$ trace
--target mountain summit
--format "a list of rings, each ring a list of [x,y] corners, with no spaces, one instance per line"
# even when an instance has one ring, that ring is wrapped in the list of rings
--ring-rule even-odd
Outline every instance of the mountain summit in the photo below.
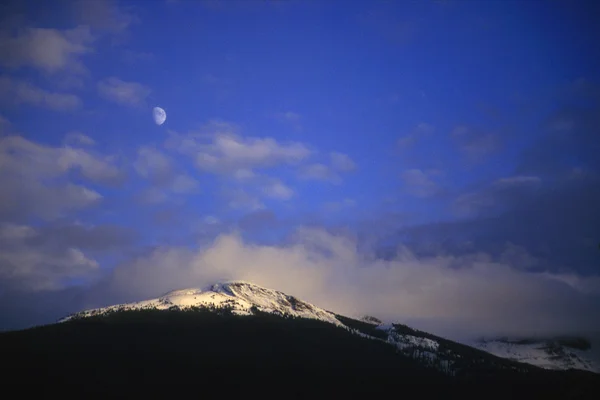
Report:
[[[342,324],[333,313],[279,291],[265,288],[246,281],[235,280],[216,283],[204,288],[191,288],[171,291],[155,299],[88,310],[77,313],[62,319],[61,323],[76,318],[100,315],[116,311],[152,309],[164,310],[169,309],[185,309],[194,307],[227,308],[237,315],[252,315],[256,311],[288,316],[315,319],[341,326]]]

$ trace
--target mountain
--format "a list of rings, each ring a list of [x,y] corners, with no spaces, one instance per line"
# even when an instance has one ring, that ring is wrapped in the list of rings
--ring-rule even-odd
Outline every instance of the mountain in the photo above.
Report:
[[[501,357],[538,366],[543,368],[559,370],[574,369],[585,370],[595,372],[600,372],[600,366],[590,357],[589,352],[591,345],[590,341],[582,337],[555,337],[541,338],[537,337],[515,338],[504,338],[481,339],[471,344],[475,347]]]
[[[63,322],[71,319],[104,314],[115,311],[153,309],[163,310],[173,308],[184,308],[205,306],[216,307],[229,307],[235,315],[252,315],[254,308],[262,312],[321,320],[336,325],[341,325],[335,314],[278,291],[261,287],[252,283],[241,281],[230,281],[215,284],[203,289],[194,288],[172,291],[156,299],[83,311],[67,317],[60,321]]]
[[[30,387],[43,388],[45,394],[57,391],[74,390],[78,393],[115,395],[156,396],[155,385],[169,385],[169,396],[188,387],[198,396],[215,395],[234,399],[236,391],[252,397],[317,398],[371,397],[391,395],[428,398],[566,398],[596,398],[600,392],[600,376],[586,371],[553,371],[495,356],[484,351],[399,324],[385,324],[373,317],[349,318],[318,307],[281,292],[239,281],[214,284],[204,289],[189,289],[170,292],[156,299],[84,311],[64,318],[60,323],[0,334],[0,375],[6,384],[31,383]]]
[[[387,341],[404,354],[417,359],[425,365],[436,368],[452,376],[465,361],[461,353],[474,351],[469,348],[448,340],[398,324],[385,324],[374,316],[363,316],[359,321],[333,313],[276,290],[268,289],[245,281],[228,281],[214,284],[202,289],[196,288],[172,291],[156,299],[83,311],[62,319],[63,322],[75,318],[103,315],[117,311],[154,309],[163,310],[175,308],[182,309],[193,307],[229,307],[234,315],[251,315],[256,311],[319,320],[339,326],[366,337]],[[562,339],[514,340],[501,338],[492,340],[480,340],[468,345],[498,357],[544,368],[557,370],[578,369],[600,372],[596,364],[585,356],[590,344],[583,339],[576,340],[567,338]],[[526,367],[515,364],[501,362],[485,353],[490,363],[501,364],[510,369],[514,368],[521,369]]]

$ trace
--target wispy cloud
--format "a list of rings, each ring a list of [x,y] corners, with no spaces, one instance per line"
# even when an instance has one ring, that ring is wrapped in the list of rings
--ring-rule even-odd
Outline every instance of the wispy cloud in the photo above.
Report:
[[[402,173],[401,177],[405,186],[405,190],[410,194],[414,196],[424,198],[433,196],[439,193],[441,189],[439,185],[433,178],[440,175],[440,171],[432,170],[434,171],[425,171],[418,169],[408,169]]]
[[[357,166],[355,162],[346,154],[337,152],[333,152],[329,154],[329,164],[320,163],[318,162],[305,165],[300,168],[298,172],[298,178],[306,180],[312,180],[329,182],[335,184],[342,184],[342,173],[347,173],[355,170]]]
[[[304,145],[296,142],[290,143],[281,143],[272,138],[245,137],[226,131],[219,131],[208,136],[195,137],[190,135],[183,137],[179,137],[175,146],[180,151],[193,157],[195,164],[199,169],[210,172],[230,175],[242,170],[250,172],[255,169],[268,168],[280,165],[293,165],[299,163],[311,155],[312,151]]]
[[[98,93],[106,99],[117,103],[123,105],[135,107],[143,105],[151,92],[150,88],[142,84],[135,82],[127,82],[115,77],[109,77],[98,82],[97,85]]]
[[[500,138],[496,133],[488,131],[484,131],[465,125],[459,125],[454,128],[451,133],[452,138],[455,140],[460,151],[466,156],[469,161],[476,162],[481,162],[488,156],[499,150],[501,146]]]
[[[41,28],[28,28],[18,31],[17,36],[10,36],[5,33],[0,35],[0,65],[13,69],[24,67],[31,67],[47,73],[54,73],[64,71],[79,73],[85,72],[81,58],[92,51],[91,44],[94,39],[87,27],[82,26],[74,29],[64,30]]]
[[[303,129],[301,124],[302,118],[300,114],[290,111],[286,111],[288,112],[283,112],[275,114],[276,119],[292,126],[295,130],[300,131]]]
[[[54,147],[41,145],[19,136],[7,136],[0,139],[0,157],[3,167],[0,173],[0,179],[3,183],[3,189],[0,198],[0,219],[7,221],[25,219],[35,216],[50,219],[61,217],[68,211],[74,211],[95,205],[102,199],[102,195],[89,187],[65,181],[69,174],[76,173],[82,178],[92,183],[114,185],[122,182],[124,175],[117,165],[113,157],[96,155],[85,149],[67,146],[63,147]]]
[[[87,226],[76,223],[60,223],[34,227],[22,224],[0,223],[0,283],[10,285],[13,290],[17,289],[26,291],[55,290],[64,288],[67,279],[91,279],[99,272],[99,263],[90,255],[98,251],[113,251],[129,245],[136,239],[131,231],[114,225]]]
[[[281,182],[277,180],[273,180],[267,184],[263,187],[262,192],[268,197],[281,200],[288,200],[294,195],[294,191],[290,188]]]
[[[182,195],[195,193],[199,187],[198,181],[184,172],[178,171],[172,159],[162,151],[155,147],[149,146],[141,146],[137,152],[137,157],[133,165],[135,170],[141,177],[150,182],[151,186],[144,191],[141,198],[144,203],[162,203],[172,198],[172,195]]]
[[[498,179],[476,190],[465,193],[456,198],[453,206],[455,213],[461,216],[471,216],[483,213],[496,212],[512,206],[519,202],[523,202],[540,188],[542,182],[540,178],[535,176],[512,176]]]
[[[65,137],[64,143],[67,145],[72,145],[76,146],[80,145],[87,146],[93,146],[96,144],[95,140],[88,136],[82,133],[78,132],[69,132]]]
[[[432,125],[425,123],[420,123],[415,126],[411,132],[405,135],[398,139],[397,144],[400,149],[405,149],[410,147],[414,145],[417,141],[430,135],[434,132],[434,128]]]
[[[119,6],[117,2],[112,0],[97,0],[91,1],[81,0],[77,0],[72,3],[74,16],[78,23],[90,27],[95,30],[106,31],[113,33],[120,33],[124,31],[139,19],[136,16]]]
[[[314,163],[306,165],[300,168],[298,175],[300,179],[309,180],[323,181],[330,182],[334,184],[340,184],[342,181],[341,176],[329,166],[325,164],[321,163]]]
[[[14,80],[8,77],[4,76],[0,78],[0,99],[4,102],[10,102],[13,104],[26,104],[49,109],[56,111],[71,111],[79,108],[82,104],[81,98],[73,94],[47,91],[25,81]]]
[[[331,163],[332,167],[336,170],[342,172],[348,172],[352,171],[356,169],[356,164],[347,154],[335,152],[330,153]]]

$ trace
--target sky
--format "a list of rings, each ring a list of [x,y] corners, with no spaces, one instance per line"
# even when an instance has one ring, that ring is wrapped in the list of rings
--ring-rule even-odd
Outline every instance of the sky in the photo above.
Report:
[[[150,1],[58,0],[43,9],[33,0],[3,2],[0,16],[0,329],[16,329],[49,322],[83,309],[156,297],[170,290],[207,285],[221,279],[243,279],[292,294],[326,308],[353,316],[369,314],[450,335],[455,333],[524,335],[600,331],[600,51],[598,47],[600,6],[592,1],[436,1],[156,0]],[[152,108],[164,108],[168,119],[160,126],[153,121]]]

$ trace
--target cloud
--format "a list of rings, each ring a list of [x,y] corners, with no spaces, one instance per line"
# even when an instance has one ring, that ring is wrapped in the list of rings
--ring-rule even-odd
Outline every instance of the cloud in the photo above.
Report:
[[[238,220],[237,224],[242,230],[257,231],[255,230],[268,229],[274,227],[278,222],[277,216],[270,210],[264,209],[248,213]]]
[[[542,182],[540,178],[535,176],[512,176],[498,179],[480,189],[462,194],[454,201],[454,209],[457,214],[463,216],[476,215],[480,213],[491,213],[500,211],[528,200],[537,192]]]
[[[83,251],[97,253],[97,252],[118,251],[133,244],[137,238],[136,232],[131,229],[117,225],[106,224],[100,225],[87,225],[77,222],[71,222],[59,221],[54,223],[50,223],[34,228],[23,225],[8,224],[3,226],[15,229],[28,233],[20,236],[24,245],[48,249],[53,249],[61,251],[71,247],[77,248]]]
[[[136,82],[127,82],[115,77],[109,77],[98,82],[97,87],[99,94],[106,99],[114,102],[118,104],[135,107],[143,105],[146,99],[151,94],[151,89],[146,86]]]
[[[57,111],[71,111],[80,107],[82,103],[80,98],[76,95],[65,93],[47,91],[35,86],[29,82],[13,80],[5,76],[0,77],[0,97],[3,102],[9,102],[12,104],[27,104],[41,107]]]
[[[68,173],[77,173],[83,178],[93,182],[112,185],[122,182],[123,176],[112,157],[100,157],[80,148],[68,147],[54,147],[41,145],[19,136],[7,136],[0,138],[0,180],[3,184],[3,189],[0,195],[0,220],[19,219],[35,215],[43,218],[52,219],[62,216],[66,211],[85,208],[95,204],[102,198],[101,194],[85,186],[73,184],[68,181]]]
[[[93,1],[80,0],[73,2],[73,10],[75,18],[80,24],[91,27],[93,29],[115,33],[123,32],[133,23],[138,21],[136,17],[120,8],[115,1],[109,0],[95,0]]]
[[[433,196],[439,193],[441,189],[440,186],[431,178],[439,175],[439,171],[429,171],[425,172],[419,169],[409,169],[402,173],[401,177],[405,186],[405,190],[410,194],[414,196],[424,198]]]
[[[290,188],[281,182],[277,180],[273,180],[263,187],[262,190],[263,194],[271,198],[282,200],[289,200],[294,195],[294,191]]]
[[[114,225],[87,226],[77,223],[58,222],[35,227],[27,225],[2,222],[0,226],[0,291],[13,290],[28,292],[59,290],[73,284],[72,279],[76,279],[80,282],[92,279],[100,272],[98,263],[90,254],[105,254],[112,251],[119,251],[131,245],[136,239],[134,232],[128,229]]]
[[[474,335],[486,333],[524,334],[575,331],[598,328],[598,278],[573,277],[563,274],[539,273],[520,270],[484,255],[450,256],[418,258],[407,248],[400,247],[393,259],[383,260],[357,250],[357,242],[350,236],[332,234],[320,229],[303,228],[298,231],[293,241],[284,246],[269,246],[246,243],[237,234],[224,234],[197,250],[174,247],[161,247],[117,267],[98,292],[98,298],[88,304],[100,305],[155,297],[171,289],[205,285],[220,279],[242,279],[289,293],[328,309],[348,315],[370,314],[395,321],[413,321],[415,325],[437,322],[436,331],[463,327],[463,333]]]
[[[74,29],[66,30],[39,28],[27,28],[19,30],[15,36],[9,35],[5,32],[0,34],[0,64],[6,68],[17,69],[23,67],[32,67],[47,73],[55,73],[65,71],[75,73],[81,73],[86,71],[80,58],[93,50],[90,46],[94,39],[87,27],[81,26]]]
[[[174,172],[171,161],[164,153],[153,147],[149,146],[141,146],[137,152],[137,158],[133,165],[137,173],[142,177],[150,180],[159,185],[171,180]]]
[[[498,135],[492,132],[482,131],[466,125],[459,125],[454,128],[451,133],[451,137],[455,140],[460,151],[466,156],[469,161],[476,162],[481,162],[488,156],[499,150],[501,145]]]
[[[272,138],[242,137],[227,130],[231,127],[226,126],[217,128],[222,129],[208,136],[197,137],[189,135],[177,138],[170,144],[180,151],[193,157],[195,164],[199,169],[213,173],[230,175],[242,170],[249,172],[258,169],[270,168],[281,165],[293,165],[299,163],[311,155],[311,150],[301,143],[280,143]]]
[[[332,152],[329,154],[330,158],[330,166],[323,163],[314,163],[302,166],[298,172],[299,179],[310,180],[324,181],[336,184],[341,184],[342,180],[340,173],[346,172],[350,172],[356,169],[356,165],[352,159],[348,155],[337,152]]]
[[[142,193],[141,201],[145,203],[161,203],[167,201],[173,194],[177,195],[190,194],[196,192],[199,186],[198,181],[185,173],[177,172],[172,159],[163,152],[152,146],[143,146],[138,149],[137,158],[133,165],[137,173],[143,178],[149,181],[153,185]]]
[[[308,165],[301,167],[298,175],[300,179],[309,180],[326,181],[335,184],[340,184],[342,180],[339,174],[333,170],[330,166],[320,163],[313,163]]]
[[[302,126],[301,122],[302,118],[300,114],[290,111],[286,111],[288,112],[283,112],[275,114],[275,118],[276,118],[280,121],[288,124],[292,126],[295,130],[300,131],[302,130]]]
[[[64,143],[66,145],[79,146],[77,145],[86,146],[94,146],[96,143],[92,138],[86,135],[79,132],[69,132],[65,137]]]
[[[175,176],[169,189],[174,193],[179,194],[187,194],[196,192],[199,186],[198,181],[191,177],[185,174],[179,174]]]
[[[342,153],[335,152],[330,153],[332,167],[337,171],[346,172],[352,171],[356,169],[356,165],[354,161],[347,155]]]
[[[342,210],[355,207],[357,203],[356,201],[352,199],[347,198],[341,201],[329,202],[328,202],[323,205],[323,211],[330,213],[342,211]]]
[[[0,279],[1,285],[28,291],[55,290],[63,288],[66,280],[74,278],[82,278],[97,270],[99,264],[94,260],[89,258],[80,250],[74,247],[63,247],[57,248],[47,247],[37,242],[40,232],[34,228],[22,225],[2,224],[0,228]]]
[[[225,198],[228,205],[231,209],[238,210],[243,210],[254,211],[266,208],[265,206],[258,196],[250,193],[246,190],[242,188],[237,187],[232,189],[228,188],[223,189],[221,195]]]
[[[404,149],[408,148],[412,146],[420,139],[428,136],[433,133],[435,129],[432,125],[425,123],[418,123],[413,129],[410,133],[398,139],[397,144],[399,148]]]
[[[387,242],[401,240],[421,255],[448,254],[464,254],[476,249],[499,258],[510,245],[518,246],[526,250],[537,261],[526,267],[538,271],[547,270],[557,272],[588,275],[597,274],[600,257],[598,246],[600,235],[597,228],[600,224],[600,179],[596,176],[589,176],[579,179],[568,179],[546,183],[542,180],[538,185],[535,179],[520,179],[487,184],[459,201],[455,207],[464,207],[461,214],[467,218],[455,221],[400,228],[388,236]],[[521,183],[506,186],[511,181]]]
[[[597,172],[600,171],[600,162],[598,156],[600,149],[600,145],[597,139],[597,130],[600,125],[600,107],[596,106],[590,107],[563,106],[550,113],[540,128],[540,133],[533,144],[522,152],[518,158],[517,173],[538,175],[550,178],[563,177],[571,172],[574,167],[589,169]]]

